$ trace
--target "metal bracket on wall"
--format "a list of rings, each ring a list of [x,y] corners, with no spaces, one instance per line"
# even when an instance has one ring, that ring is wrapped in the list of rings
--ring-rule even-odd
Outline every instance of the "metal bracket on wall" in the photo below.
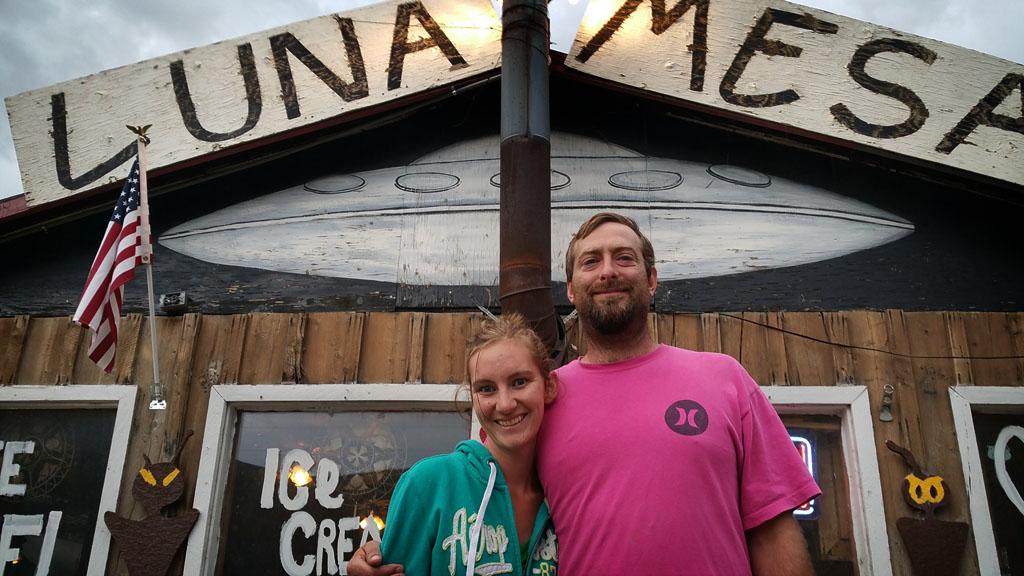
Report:
[[[894,386],[888,383],[884,388],[882,402],[879,415],[879,420],[885,422],[893,421],[893,418],[891,410],[891,406],[894,400]]]

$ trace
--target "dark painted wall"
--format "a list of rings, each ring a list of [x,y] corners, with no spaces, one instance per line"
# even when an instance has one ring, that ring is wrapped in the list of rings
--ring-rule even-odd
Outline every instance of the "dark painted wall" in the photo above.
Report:
[[[988,198],[983,187],[971,192],[892,172],[876,157],[871,165],[744,136],[712,125],[719,122],[673,105],[574,83],[571,77],[552,77],[552,129],[600,138],[651,156],[740,165],[823,188],[860,200],[913,222],[917,230],[899,241],[839,258],[805,265],[710,278],[663,282],[654,303],[658,311],[898,309],[913,310],[1020,310],[1024,298],[1023,207]],[[260,166],[168,192],[169,176],[152,182],[153,235],[198,216],[250,198],[309,181],[321,175],[405,164],[425,153],[465,139],[499,132],[498,85],[494,83],[410,112],[406,117],[381,127],[364,126],[364,131],[298,152]],[[497,288],[449,286],[420,287],[281,273],[206,263],[157,246],[154,274],[156,294],[187,291],[194,311],[211,314],[262,311],[390,310],[397,308],[471,308],[478,304],[497,306]],[[0,244],[0,315],[67,315],[73,313],[109,214],[109,208],[69,223],[42,229]],[[146,291],[143,269],[126,288],[125,313],[146,311]],[[553,286],[556,306],[569,310],[563,284]]]

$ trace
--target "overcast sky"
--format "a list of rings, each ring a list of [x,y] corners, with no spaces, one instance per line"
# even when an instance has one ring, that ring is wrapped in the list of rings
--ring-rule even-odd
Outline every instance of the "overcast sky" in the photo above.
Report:
[[[145,0],[91,0],[85,3],[62,0],[0,0],[0,99],[105,70],[319,16],[374,3],[374,0],[292,0],[285,2],[266,0],[179,0],[172,2]],[[800,4],[968,48],[1024,64],[1024,0],[800,0]],[[587,0],[552,0],[549,7],[552,23],[552,39],[555,49],[567,53]],[[6,113],[0,123],[0,199],[23,193]]]

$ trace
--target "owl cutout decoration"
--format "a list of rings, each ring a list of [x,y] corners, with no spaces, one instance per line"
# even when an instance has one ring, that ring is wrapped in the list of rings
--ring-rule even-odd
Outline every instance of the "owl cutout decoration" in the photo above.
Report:
[[[198,519],[199,511],[195,509],[189,510],[181,516],[171,518],[162,515],[162,509],[178,500],[185,491],[185,478],[176,464],[185,443],[192,434],[191,429],[185,435],[172,462],[151,463],[148,455],[144,455],[146,465],[141,469],[132,486],[132,493],[137,502],[143,506],[147,513],[145,518],[137,520],[123,518],[109,511],[104,515],[105,522],[114,540],[123,552],[130,576],[165,576],[174,558]]]
[[[936,510],[945,504],[949,495],[948,487],[940,475],[925,475],[914,456],[909,450],[890,441],[886,441],[887,448],[901,455],[911,470],[902,483],[902,496],[909,506],[924,513],[924,518],[905,517],[897,519],[897,526],[910,559],[912,571],[917,576],[952,576],[959,573],[968,531],[968,523],[939,520],[934,517]]]

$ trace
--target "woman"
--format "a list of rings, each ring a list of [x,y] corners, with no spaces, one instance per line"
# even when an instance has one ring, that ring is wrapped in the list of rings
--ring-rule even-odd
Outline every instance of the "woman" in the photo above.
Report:
[[[407,575],[445,574],[555,574],[557,561],[557,545],[534,463],[536,440],[546,406],[555,399],[558,378],[548,368],[543,343],[516,313],[485,322],[467,346],[467,371],[473,407],[486,437],[486,445],[473,441],[460,442],[453,453],[421,460],[400,478],[391,500],[382,545],[384,563],[403,563]]]

